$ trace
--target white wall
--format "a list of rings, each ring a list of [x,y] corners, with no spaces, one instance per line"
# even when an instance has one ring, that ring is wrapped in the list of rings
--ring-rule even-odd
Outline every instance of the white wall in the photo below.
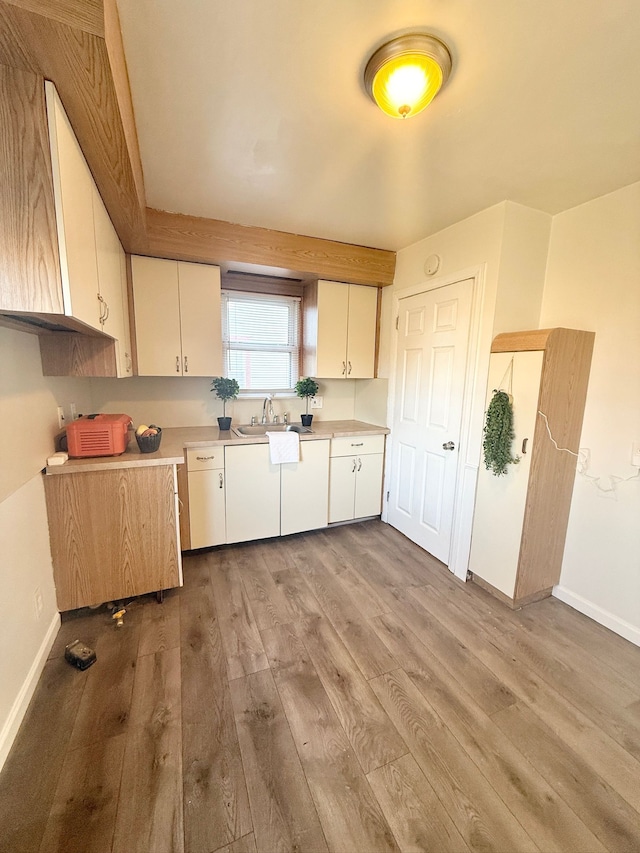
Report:
[[[58,429],[56,408],[66,397],[82,406],[91,407],[89,380],[45,379],[42,375],[38,339],[34,335],[0,328],[0,448],[0,583],[3,595],[3,609],[0,627],[0,767],[4,760],[19,725],[59,624],[53,580],[47,521],[41,471],[54,447],[54,436]],[[43,607],[40,617],[36,618],[35,599],[36,588],[41,591]]]
[[[576,477],[558,596],[640,645],[640,480],[612,483],[609,477],[628,478],[639,470],[630,465],[631,441],[640,439],[640,182],[563,213],[553,218],[547,274],[542,306],[541,327],[563,326],[596,331],[596,338],[580,447],[590,449],[591,458],[589,475],[600,478],[603,489],[615,486],[614,492],[601,492],[585,478]]]
[[[127,380],[91,379],[92,401],[95,411],[118,412],[130,414],[136,424],[152,422],[164,427],[201,426],[216,425],[216,418],[222,415],[222,403],[210,390],[212,380],[183,377],[135,377]],[[309,410],[317,420],[332,420],[353,419],[355,415],[356,386],[363,380],[336,379],[332,380],[319,379],[319,395],[323,395],[323,409]],[[256,399],[241,399],[227,403],[227,414],[233,416],[233,423],[248,423],[252,415],[261,417],[263,398]],[[305,410],[305,402],[295,396],[284,398],[279,397],[273,401],[274,412],[282,418],[283,412],[288,412],[292,422],[299,421],[300,416]]]
[[[38,474],[0,504],[0,540],[2,544],[0,560],[0,583],[3,593],[3,612],[0,624],[0,768],[4,762],[18,729],[59,626],[59,617],[56,604],[42,475]],[[43,610],[38,618],[34,598],[36,589],[42,595]]]

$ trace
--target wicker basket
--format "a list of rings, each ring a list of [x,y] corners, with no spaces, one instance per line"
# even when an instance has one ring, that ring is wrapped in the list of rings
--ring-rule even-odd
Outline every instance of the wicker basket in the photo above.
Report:
[[[162,436],[162,429],[158,428],[157,434],[148,436],[136,435],[136,440],[141,453],[149,453],[157,451],[159,448]]]

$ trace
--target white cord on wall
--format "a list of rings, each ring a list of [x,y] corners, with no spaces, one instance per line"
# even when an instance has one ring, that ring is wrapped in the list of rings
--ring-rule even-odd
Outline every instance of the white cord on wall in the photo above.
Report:
[[[595,477],[588,474],[578,468],[577,473],[590,483],[595,486],[598,491],[605,494],[616,494],[618,483],[628,482],[640,478],[640,468],[634,475],[624,478],[613,475],[608,475],[605,477]],[[538,414],[543,418],[549,438],[557,450],[565,452],[579,459],[581,455],[564,447],[560,447],[552,435],[547,417],[545,413],[539,410]],[[602,480],[609,480],[609,487],[604,487],[600,484]]]

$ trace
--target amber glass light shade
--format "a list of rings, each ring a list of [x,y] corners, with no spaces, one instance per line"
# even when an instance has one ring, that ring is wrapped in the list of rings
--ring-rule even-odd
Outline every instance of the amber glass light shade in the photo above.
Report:
[[[384,113],[395,118],[414,117],[430,103],[447,80],[451,70],[451,56],[445,44],[435,37],[425,34],[412,34],[394,39],[377,50],[370,59],[365,70],[365,85],[370,96]]]

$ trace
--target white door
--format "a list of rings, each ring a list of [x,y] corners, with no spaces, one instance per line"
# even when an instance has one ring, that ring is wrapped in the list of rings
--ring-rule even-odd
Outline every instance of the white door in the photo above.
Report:
[[[473,285],[470,279],[399,300],[399,309],[394,416],[392,430],[392,477],[389,500],[388,521],[412,540],[447,565],[449,560],[457,469]]]

